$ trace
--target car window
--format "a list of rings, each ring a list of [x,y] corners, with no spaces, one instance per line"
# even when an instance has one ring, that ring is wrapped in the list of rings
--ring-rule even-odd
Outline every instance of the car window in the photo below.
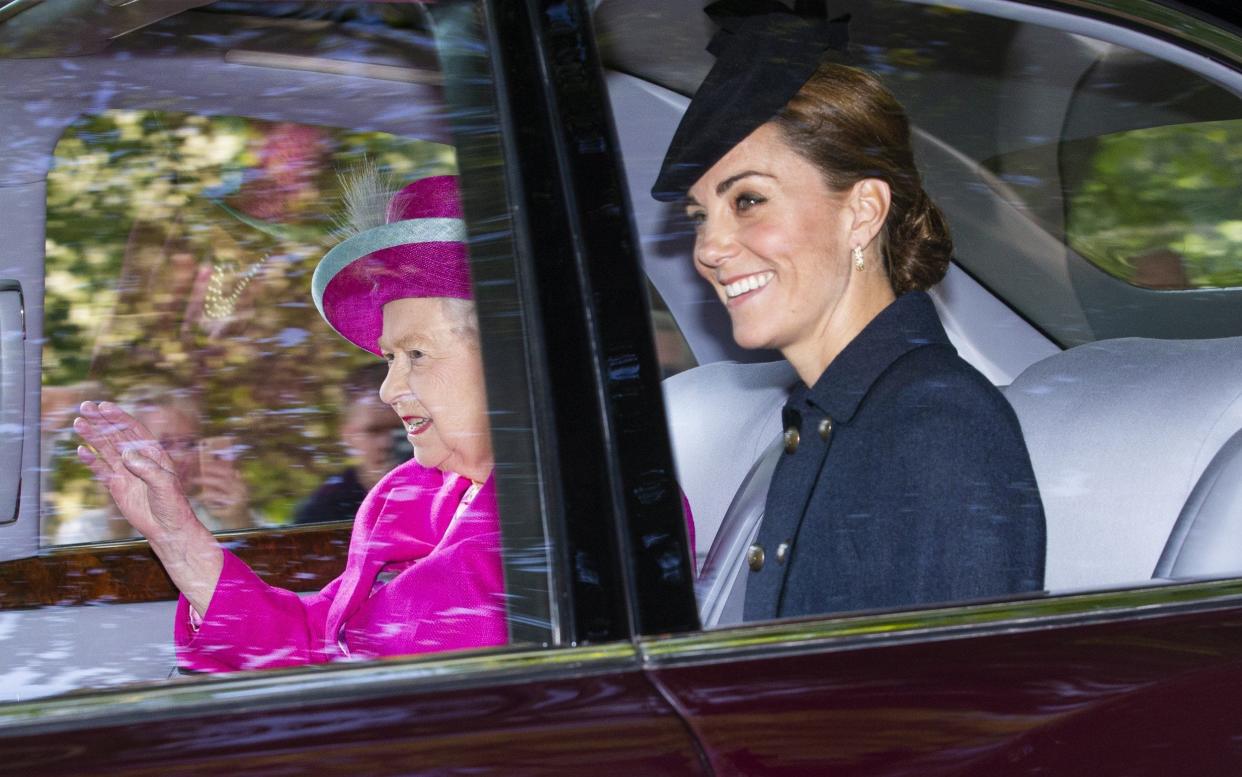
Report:
[[[431,562],[479,496],[494,486],[443,470],[466,487],[460,509],[423,527],[440,534],[395,543],[416,556],[387,559],[369,585],[374,596],[396,590],[393,581],[420,569],[452,599],[490,590],[497,638],[478,643],[465,625],[457,642],[419,637],[432,651],[475,646],[555,644],[548,520],[542,507],[528,368],[537,361],[521,323],[528,314],[515,281],[519,250],[500,148],[490,57],[477,9],[469,3],[441,3],[431,14],[419,3],[310,3],[218,2],[171,16],[144,8],[104,10],[86,20],[60,5],[34,8],[0,22],[0,114],[10,118],[0,165],[0,198],[13,216],[4,227],[7,284],[25,300],[25,368],[20,509],[1,531],[0,628],[9,655],[0,678],[0,700],[27,699],[81,688],[166,679],[177,665],[171,639],[177,591],[76,450],[84,441],[71,425],[83,400],[112,400],[146,424],[162,447],[197,519],[220,536],[224,549],[264,581],[308,602],[347,568],[355,515],[381,515],[358,532],[377,531],[389,508],[411,498],[400,484],[364,507],[364,498],[390,471],[411,472],[412,439],[433,420],[400,417],[379,394],[389,365],[334,333],[311,300],[312,274],[330,248],[384,221],[398,191],[411,183],[456,175],[466,207],[460,238],[470,247],[483,375],[461,392],[485,397],[499,479],[494,498],[504,505],[483,563],[488,584],[478,587],[470,558],[437,576]],[[348,655],[370,655],[344,627],[327,641]],[[471,624],[471,604],[462,604],[448,620]],[[455,318],[454,332],[468,337],[471,319]],[[6,409],[18,398],[5,384]],[[81,34],[57,35],[68,24]]]
[[[1063,141],[1057,149],[1041,147],[1010,152],[985,163],[1036,218],[1054,201],[1063,204],[1060,218],[1040,220],[1046,228],[1063,232],[1062,239],[1077,255],[1114,278],[1137,287],[1156,290],[1223,289],[1242,285],[1242,235],[1236,203],[1242,190],[1242,120],[1220,120],[1158,126]],[[1048,170],[1045,166],[1056,162],[1061,172]],[[1048,190],[1059,183],[1060,191]]]
[[[354,169],[381,159],[389,176],[405,181],[457,171],[451,144],[289,122],[144,110],[115,110],[74,119],[54,147],[48,181],[41,429],[45,463],[43,532],[49,545],[124,539],[135,535],[91,473],[72,453],[79,442],[70,425],[82,400],[109,397],[133,409],[162,441],[201,520],[214,531],[353,519],[365,492],[409,453],[399,418],[377,399],[384,372],[374,359],[325,328],[315,307],[296,298],[339,230],[342,184]]]
[[[671,377],[693,367],[697,364],[693,353],[675,318],[670,311],[654,285],[648,284],[649,300],[656,353],[663,378]]]
[[[949,4],[873,0],[843,4],[848,15],[849,61],[876,74],[903,104],[911,120],[914,150],[928,193],[946,215],[955,246],[949,275],[930,292],[958,352],[984,373],[1015,351],[1032,352],[1001,384],[1019,418],[1047,516],[1046,590],[1054,593],[1165,580],[1215,473],[1232,454],[1228,439],[1239,431],[1238,370],[1223,365],[1239,353],[1242,253],[1238,245],[1242,174],[1238,155],[1242,100],[1238,78],[1207,60],[1173,59],[1157,40],[1122,36],[1115,27],[1082,25],[998,3]],[[725,601],[723,591],[744,592],[750,573],[796,557],[796,539],[762,546],[755,539],[773,503],[766,490],[777,462],[800,445],[781,409],[798,377],[776,354],[763,366],[732,358],[730,321],[692,267],[694,232],[681,203],[653,204],[650,192],[679,119],[715,60],[702,49],[718,28],[695,7],[651,8],[604,0],[594,14],[646,267],[700,359],[700,366],[667,382],[668,415],[679,476],[696,516],[700,610],[706,624],[742,621],[741,599]],[[1179,409],[1188,390],[1196,409],[1157,437],[1139,431],[1153,416]],[[845,535],[869,513],[815,516]],[[1235,577],[1242,559],[1223,559],[1199,576]],[[840,427],[820,427],[818,437],[835,439]]]
[[[1242,103],[1235,89],[1149,52],[1068,31],[976,13],[936,13],[934,8],[903,12],[901,3],[875,3],[876,16],[897,25],[892,34],[911,43],[916,32],[898,33],[916,18],[928,20],[942,44],[870,49],[867,57],[909,107],[918,132],[925,133],[921,153],[929,185],[953,220],[957,263],[1062,348],[1118,337],[1186,339],[1242,335],[1236,314],[1238,256],[1230,236],[1241,180],[1233,141]],[[960,56],[962,36],[990,42],[967,59]],[[945,151],[976,170],[956,172]],[[952,83],[953,94],[970,96],[944,100],[934,95]],[[1046,239],[1054,241],[1038,251],[1031,247]]]

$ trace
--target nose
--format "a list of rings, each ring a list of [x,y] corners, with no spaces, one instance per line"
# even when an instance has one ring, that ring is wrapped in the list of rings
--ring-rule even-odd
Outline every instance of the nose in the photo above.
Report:
[[[709,221],[701,225],[696,238],[694,253],[696,261],[701,268],[712,269],[717,269],[736,253],[736,243],[732,231],[727,224],[715,223]]]
[[[382,402],[391,406],[404,395],[410,393],[405,376],[406,369],[401,365],[402,359],[398,356],[389,362],[386,376],[380,387],[379,393]]]

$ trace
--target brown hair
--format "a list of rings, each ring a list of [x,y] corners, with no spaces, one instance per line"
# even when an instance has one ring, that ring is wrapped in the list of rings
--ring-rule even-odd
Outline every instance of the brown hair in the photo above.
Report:
[[[923,189],[921,178],[914,162],[907,116],[895,97],[873,74],[851,67],[825,61],[774,120],[790,147],[820,168],[831,189],[842,192],[867,177],[885,181],[891,189],[891,207],[880,235],[881,254],[890,283],[897,296],[912,290],[926,290],[944,277],[952,251],[952,242],[945,218]]]

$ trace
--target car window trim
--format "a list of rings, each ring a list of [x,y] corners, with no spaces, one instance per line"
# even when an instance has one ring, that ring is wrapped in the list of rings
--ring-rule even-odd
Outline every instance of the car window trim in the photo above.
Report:
[[[498,508],[501,514],[502,564],[508,603],[509,642],[559,645],[565,642],[564,566],[554,553],[561,534],[556,502],[549,497],[546,473],[554,471],[554,462],[547,456],[546,425],[534,420],[552,415],[539,401],[544,396],[547,371],[537,309],[528,302],[534,297],[521,257],[533,256],[524,214],[529,209],[513,205],[523,200],[515,170],[517,155],[511,147],[515,124],[501,97],[507,88],[505,68],[499,66],[495,24],[488,18],[486,4],[475,1],[426,6],[443,75],[445,103],[454,138],[471,254],[470,258],[490,414],[494,421],[491,432],[495,460],[504,464],[495,469]]]
[[[1184,582],[1060,595],[1045,594],[1019,598],[925,609],[866,613],[829,618],[774,622],[640,640],[639,647],[644,665],[654,667],[707,664],[751,658],[769,659],[781,656],[848,650],[1022,632],[1082,624],[1173,616],[1188,613],[1242,608],[1242,577],[1221,580]]]
[[[474,688],[533,683],[546,679],[607,675],[641,669],[637,648],[630,642],[549,650],[537,646],[517,651],[505,647],[448,654],[433,654],[359,664],[339,663],[200,677],[191,682],[176,682],[0,705],[0,742],[17,741],[26,736],[128,725],[202,717],[245,710],[246,715],[289,708],[302,709],[320,703],[344,704],[379,698],[420,696]]]
[[[145,539],[136,539],[76,545],[53,546],[32,557],[0,562],[0,611],[46,606],[115,605],[176,600],[179,594]],[[297,592],[317,591],[340,574],[344,568],[353,522],[335,522],[314,525],[247,529],[216,534],[220,541],[248,565],[261,571],[265,583]]]
[[[1116,45],[1126,47],[1175,64],[1213,80],[1242,95],[1242,74],[1236,71],[1242,64],[1242,37],[1208,23],[1196,16],[1147,0],[1040,0],[1034,3],[1023,0],[954,0],[951,4],[954,8],[1018,22],[1033,24],[1098,39]],[[917,5],[944,5],[946,0],[902,0]]]
[[[509,87],[501,97],[514,119],[515,174],[523,185],[518,207],[527,214],[531,254],[524,261],[537,294],[533,302],[549,367],[550,416],[542,420],[552,429],[545,450],[574,481],[548,484],[563,522],[565,542],[556,551],[565,570],[570,610],[563,623],[566,640],[604,642],[644,633],[668,633],[697,627],[691,557],[673,468],[645,285],[621,175],[619,157],[586,4],[510,3],[486,0],[500,50],[497,68],[509,74]]]

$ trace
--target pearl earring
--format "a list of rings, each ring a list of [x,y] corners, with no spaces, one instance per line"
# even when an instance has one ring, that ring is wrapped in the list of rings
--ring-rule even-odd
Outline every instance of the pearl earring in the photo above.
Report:
[[[854,246],[852,249],[852,256],[854,264],[856,270],[861,271],[865,269],[865,260],[863,250],[860,246]]]

